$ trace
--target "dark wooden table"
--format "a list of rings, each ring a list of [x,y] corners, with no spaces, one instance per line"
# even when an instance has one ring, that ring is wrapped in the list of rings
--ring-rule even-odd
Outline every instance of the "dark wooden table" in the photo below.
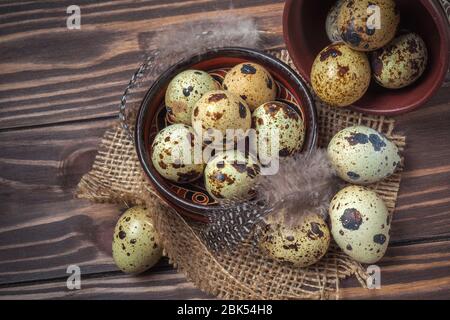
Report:
[[[122,208],[114,205],[96,204],[74,199],[73,192],[82,174],[88,171],[103,133],[116,120],[118,102],[125,86],[143,56],[142,43],[167,26],[188,21],[222,16],[227,8],[235,15],[252,15],[262,29],[269,31],[269,48],[283,47],[281,19],[283,0],[252,0],[226,1],[197,0],[193,1],[164,0],[144,1],[27,1],[5,0],[0,3],[0,298],[96,298],[194,299],[210,297],[198,290],[164,260],[150,271],[139,277],[126,276],[117,271],[110,254],[111,229]],[[415,112],[398,117],[398,130],[407,134],[406,167],[392,229],[392,241],[386,256],[380,265],[382,269],[382,290],[363,290],[354,279],[343,281],[341,298],[407,299],[450,298],[450,92],[448,82],[427,105]],[[81,8],[81,30],[67,30],[66,25],[66,7],[77,3]],[[68,265],[79,265],[82,272],[82,289],[70,291],[66,286]]]

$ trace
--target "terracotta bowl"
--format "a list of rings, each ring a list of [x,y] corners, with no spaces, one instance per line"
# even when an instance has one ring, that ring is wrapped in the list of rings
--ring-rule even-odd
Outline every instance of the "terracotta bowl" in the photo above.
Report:
[[[306,136],[302,152],[309,152],[317,145],[317,125],[315,103],[306,85],[291,68],[274,57],[255,50],[240,48],[221,48],[198,55],[182,61],[171,67],[160,76],[146,94],[140,107],[136,122],[135,139],[138,156],[149,181],[163,199],[180,213],[200,221],[208,222],[208,211],[213,210],[217,205],[216,201],[206,192],[202,178],[191,184],[176,184],[165,179],[158,174],[151,161],[152,143],[158,131],[171,124],[166,112],[164,101],[165,92],[170,81],[179,73],[187,69],[199,69],[209,72],[217,81],[221,82],[228,69],[240,63],[248,61],[257,63],[265,67],[272,75],[277,83],[278,91],[277,100],[284,101],[294,108],[303,119],[306,126]]]
[[[391,90],[383,88],[372,81],[371,86],[365,96],[354,104],[351,108],[358,111],[372,114],[393,115],[410,111],[424,104],[442,85],[448,68],[449,58],[448,22],[438,2],[431,0],[396,0],[401,14],[401,22],[400,29],[406,29],[417,33],[425,40],[429,53],[429,61],[426,71],[417,82],[403,89]],[[284,9],[283,24],[285,41],[289,52],[296,66],[303,77],[310,82],[310,74],[313,62],[317,54],[330,43],[326,35],[325,24],[327,13],[336,0],[323,0],[319,1],[303,0],[287,0]]]

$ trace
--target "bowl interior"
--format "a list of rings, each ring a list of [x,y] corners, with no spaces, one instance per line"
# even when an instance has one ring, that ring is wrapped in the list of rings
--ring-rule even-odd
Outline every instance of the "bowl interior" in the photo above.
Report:
[[[186,60],[172,67],[161,76],[147,93],[142,103],[137,120],[136,133],[136,143],[138,154],[144,169],[151,182],[164,199],[183,213],[190,213],[195,219],[197,215],[203,216],[217,204],[213,198],[206,192],[202,178],[190,184],[177,184],[165,179],[155,170],[151,161],[152,144],[157,132],[172,123],[167,115],[164,100],[165,92],[171,79],[180,72],[187,69],[199,69],[209,72],[217,81],[221,83],[228,70],[237,64],[248,61],[259,63],[265,67],[274,77],[278,89],[277,100],[287,103],[301,116],[305,123],[306,129],[306,134],[303,152],[313,149],[316,144],[317,134],[315,108],[313,100],[306,86],[295,74],[290,68],[271,56],[252,50],[236,48],[215,50]]]
[[[418,33],[424,40],[427,46],[429,57],[428,66],[421,78],[413,84],[405,88],[394,90],[386,89],[378,85],[373,80],[367,94],[352,106],[355,110],[376,114],[396,114],[411,110],[423,104],[441,85],[448,67],[448,34],[446,20],[439,5],[433,1],[427,0],[396,0],[401,16],[400,30],[407,30]],[[311,1],[305,0],[287,0],[284,16],[284,32],[288,48],[296,66],[304,78],[310,81],[310,74],[313,62],[317,54],[330,43],[327,37],[325,29],[325,22],[328,11],[336,0]]]

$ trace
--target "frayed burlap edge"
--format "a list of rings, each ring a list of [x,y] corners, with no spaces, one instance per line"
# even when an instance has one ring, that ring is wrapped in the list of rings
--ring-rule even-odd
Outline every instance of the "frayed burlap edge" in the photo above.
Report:
[[[106,132],[101,142],[92,170],[81,179],[77,192],[78,197],[97,202],[140,204],[145,204],[151,211],[167,255],[171,263],[201,290],[223,299],[321,299],[340,298],[339,281],[354,275],[364,287],[368,276],[361,265],[344,254],[336,245],[332,244],[326,256],[314,266],[307,268],[297,268],[269,259],[256,249],[246,243],[231,253],[214,254],[208,250],[199,237],[197,231],[202,225],[185,219],[161,201],[148,183],[140,166],[133,144],[121,127],[117,124]],[[363,124],[378,130],[386,135],[403,150],[405,143],[405,137],[393,133],[395,122],[391,119],[375,116],[368,116],[343,109],[331,108],[317,101],[319,125],[319,146],[325,147],[333,135],[343,128],[357,124]],[[394,210],[401,177],[399,173],[371,187],[385,200],[392,215]],[[283,50],[273,54],[293,67],[287,51]]]

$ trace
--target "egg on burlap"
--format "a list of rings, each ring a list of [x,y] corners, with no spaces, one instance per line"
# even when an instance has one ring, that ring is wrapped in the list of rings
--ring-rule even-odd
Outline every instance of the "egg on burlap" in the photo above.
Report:
[[[377,182],[391,176],[401,164],[401,159],[398,147],[385,136],[374,129],[364,126],[353,126],[344,129],[337,133],[329,143],[327,151],[329,159],[338,176],[342,179],[353,184],[365,185]]]
[[[384,255],[387,249],[390,237],[391,217],[384,201],[373,191],[367,188],[359,186],[348,186],[337,193],[331,201],[329,209],[332,236],[340,248],[347,254],[359,262],[364,263],[374,263],[380,260]]]
[[[260,245],[261,249],[272,258],[279,261],[286,262],[299,267],[306,267],[314,264],[320,260],[327,252],[330,242],[330,234],[328,226],[322,217],[317,214],[308,214],[301,218],[300,222],[288,223],[278,217],[283,217],[283,212],[274,219],[268,219],[267,224],[261,236]]]

